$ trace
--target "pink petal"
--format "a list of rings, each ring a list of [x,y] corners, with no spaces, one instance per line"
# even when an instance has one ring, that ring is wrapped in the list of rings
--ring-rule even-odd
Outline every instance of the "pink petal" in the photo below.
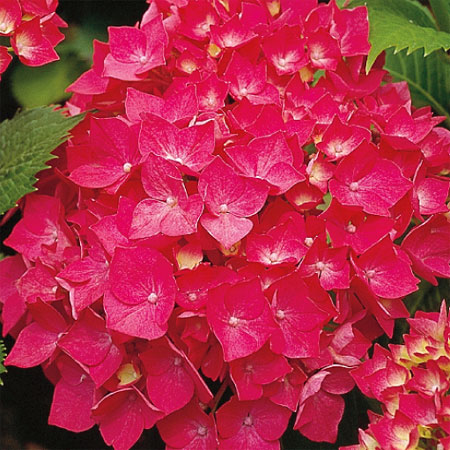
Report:
[[[275,325],[271,316],[268,303],[261,290],[259,281],[254,280],[249,282],[243,282],[225,290],[223,285],[209,291],[209,301],[207,305],[207,319],[214,333],[220,342],[224,351],[224,360],[228,361],[247,356],[261,348],[275,329]]]
[[[81,432],[90,429],[95,423],[91,416],[91,408],[93,407],[95,398],[95,388],[94,384],[87,374],[86,374],[78,367],[79,382],[75,384],[67,382],[63,376],[55,386],[48,422],[49,424],[75,432]]]
[[[389,208],[399,201],[410,189],[412,185],[410,181],[404,178],[399,168],[390,161],[378,158],[374,151],[366,144],[362,144],[341,162],[334,174],[335,179],[331,180],[329,185],[331,194],[343,205],[356,206],[361,206],[366,213],[389,217]]]
[[[161,221],[161,232],[168,236],[178,236],[191,234],[197,231],[197,224],[200,218],[200,216],[203,210],[203,202],[200,196],[197,194],[191,196],[186,200],[181,203],[179,207],[172,208],[166,216]]]
[[[203,214],[201,221],[202,226],[218,241],[226,248],[231,248],[231,246],[239,241],[247,235],[251,231],[253,224],[250,219],[237,217],[231,214],[223,214],[218,217],[208,214]]]
[[[20,255],[15,255],[4,259],[0,261],[0,302],[3,303],[2,312],[2,327],[4,336],[15,326],[25,312],[26,308],[25,299],[22,298],[19,293],[16,286],[17,281],[21,275],[25,272],[26,268],[24,264],[23,259]]]
[[[214,420],[212,416],[206,414],[199,406],[197,401],[195,399],[182,409],[166,417],[157,424],[161,437],[167,444],[174,448],[180,448],[202,450],[209,450],[218,447],[217,431]]]
[[[394,245],[388,236],[361,255],[356,262],[357,267],[361,269],[359,275],[371,288],[375,295],[386,298],[396,298],[405,296],[417,290],[417,284],[419,280],[413,276],[410,264],[407,262],[396,253]]]
[[[449,211],[446,202],[449,190],[449,182],[445,180],[432,178],[424,178],[416,187],[416,192],[419,203],[419,213],[425,215],[429,215]]]
[[[139,56],[145,56],[147,45],[147,38],[144,32],[133,27],[125,26],[108,28],[110,48],[112,56],[118,61],[124,63],[134,63],[139,62]]]
[[[92,410],[93,416],[96,422],[99,423],[100,431],[106,444],[114,446],[114,450],[129,450],[137,441],[141,435],[144,429],[149,429],[162,417],[162,413],[157,409],[137,390],[133,388],[126,388],[106,395]]]
[[[337,436],[338,426],[344,411],[344,399],[341,397],[321,390],[315,394],[304,402],[299,408],[294,428],[300,431],[304,436],[313,441],[318,442],[326,442],[335,443]]]
[[[431,217],[424,223],[412,229],[405,238],[402,243],[402,248],[407,251],[412,260],[413,266],[413,270],[420,276],[434,284],[438,284],[435,277],[450,277],[450,266],[449,262],[450,258],[450,224],[444,215],[437,215]]]
[[[156,308],[145,301],[139,304],[133,305],[125,304],[121,302],[111,293],[106,292],[104,298],[104,307],[106,315],[106,319],[107,327],[128,335],[150,340],[156,339],[164,335],[168,329],[167,322],[160,320],[166,317],[168,320],[172,307],[168,315],[165,310],[163,315]]]
[[[58,345],[68,353],[75,360],[80,363],[90,366],[96,365],[103,361],[110,350],[112,343],[111,336],[106,330],[103,319],[88,308],[83,315],[77,320],[63,337],[59,340]]]
[[[8,35],[14,31],[20,24],[22,20],[22,13],[20,4],[18,0],[8,0],[6,3],[4,0],[0,6],[0,18],[1,30],[1,34]]]
[[[136,207],[133,213],[133,217],[129,233],[130,239],[139,239],[157,235],[161,230],[161,222],[170,212],[172,208],[163,202],[152,199],[144,199],[136,205]]]
[[[58,333],[46,330],[35,322],[33,322],[21,331],[11,351],[5,361],[5,365],[13,365],[19,367],[27,368],[39,365],[51,357],[57,347]]]
[[[157,251],[151,248],[117,248],[110,266],[110,276],[112,292],[119,300],[126,304],[133,305],[137,305],[144,302],[154,306],[156,316],[161,323],[167,320],[173,307],[176,290],[175,282],[172,273],[172,265]]]

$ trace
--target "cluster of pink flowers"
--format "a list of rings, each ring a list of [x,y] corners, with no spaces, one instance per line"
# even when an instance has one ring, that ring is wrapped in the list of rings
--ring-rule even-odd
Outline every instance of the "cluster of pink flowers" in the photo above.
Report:
[[[0,45],[0,75],[6,70],[13,58],[8,51],[13,51],[19,58],[22,63],[29,66],[40,66],[58,60],[58,56],[54,49],[64,38],[59,28],[68,26],[55,12],[58,5],[58,0],[0,0],[0,37],[10,37],[11,48]]]
[[[5,363],[25,368],[40,365],[56,387],[48,423],[79,432],[98,424],[105,442],[118,450],[130,449],[144,430],[156,425],[168,449],[276,449],[292,414],[296,414],[294,428],[311,440],[334,442],[345,405],[342,396],[356,385],[369,385],[361,362],[375,338],[386,332],[391,337],[395,319],[409,315],[401,299],[416,290],[419,280],[413,273],[436,285],[436,277],[450,277],[450,224],[446,215],[450,162],[450,134],[428,108],[413,109],[406,83],[387,83],[381,58],[367,75],[363,67],[369,48],[367,12],[364,7],[341,11],[333,2],[318,5],[316,0],[153,0],[137,27],[109,27],[109,43],[94,42],[93,67],[71,85],[70,113],[89,112],[68,143],[58,149],[52,168],[41,174],[38,190],[23,200],[23,217],[4,243],[19,253],[0,262],[0,296],[3,331],[18,338]]]
[[[411,329],[409,334],[404,336],[405,345],[390,345],[390,351],[376,345],[373,356],[352,372],[352,376],[363,393],[369,397],[374,398],[382,404],[384,415],[370,413],[371,422],[367,431],[360,430],[360,445],[346,447],[347,450],[372,450],[381,449],[392,450],[439,449],[443,450],[450,448],[450,349],[449,345],[450,323],[447,313],[447,308],[443,301],[440,313],[431,313],[417,312],[414,319],[408,319]]]

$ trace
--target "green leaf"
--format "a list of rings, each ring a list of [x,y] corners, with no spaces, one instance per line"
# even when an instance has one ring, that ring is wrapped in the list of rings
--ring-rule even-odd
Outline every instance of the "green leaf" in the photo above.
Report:
[[[438,26],[439,30],[444,31],[448,33],[450,32],[450,4],[449,0],[430,0],[430,4],[436,21]]]
[[[392,48],[397,52],[406,49],[408,54],[422,48],[424,49],[424,57],[439,49],[449,50],[450,46],[450,34],[436,29],[436,24],[429,10],[416,1],[408,0],[353,0],[350,6],[366,5],[369,13],[370,34],[369,38],[371,48],[366,65],[366,71],[368,72],[377,58],[385,49]]]
[[[336,0],[336,5],[341,9],[345,8],[345,7],[348,2],[348,0]]]
[[[325,75],[325,71],[319,69],[314,72],[312,86],[315,86],[319,80],[321,78]]]
[[[15,206],[17,201],[24,195],[34,190],[33,185],[36,181],[35,174],[48,167],[45,163],[55,157],[51,153],[56,147],[68,139],[70,130],[82,120],[84,115],[69,117],[64,116],[60,110],[56,110],[52,107],[46,106],[20,112],[13,119],[3,121],[0,125],[0,214]]]
[[[5,360],[6,356],[6,348],[2,340],[0,340],[0,375],[7,372],[6,368],[4,367],[3,362]],[[3,382],[0,377],[0,386],[4,385],[3,384]]]
[[[330,193],[329,192],[325,194],[323,198],[323,203],[318,205],[316,208],[317,209],[323,211],[325,211],[329,206],[331,202],[332,198]]]
[[[386,52],[386,59],[385,68],[388,70],[395,81],[406,81],[409,85],[414,105],[418,107],[430,105],[434,110],[438,114],[446,117],[445,124],[450,129],[450,66],[449,57],[442,51],[435,52],[425,58],[423,50],[415,52],[409,56],[405,50],[397,54],[391,49]]]

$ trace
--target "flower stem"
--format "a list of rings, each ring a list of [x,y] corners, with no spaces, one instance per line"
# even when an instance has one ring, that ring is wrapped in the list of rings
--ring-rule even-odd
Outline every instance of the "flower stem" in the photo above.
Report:
[[[214,405],[211,411],[211,414],[214,414],[218,406],[221,399],[227,388],[229,383],[229,380],[228,376],[227,376],[220,387],[215,396],[213,400],[213,405]]]

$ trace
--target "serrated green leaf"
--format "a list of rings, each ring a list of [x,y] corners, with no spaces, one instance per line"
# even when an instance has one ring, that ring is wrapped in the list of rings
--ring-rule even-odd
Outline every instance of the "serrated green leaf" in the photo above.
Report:
[[[418,2],[410,0],[355,0],[350,3],[351,8],[361,5],[366,5],[369,13],[370,34],[369,38],[371,48],[366,65],[366,71],[368,72],[377,58],[385,49],[392,48],[397,52],[406,49],[408,54],[423,48],[425,57],[438,49],[450,49],[450,34],[436,29],[436,24],[429,10]]]
[[[450,68],[449,57],[442,51],[438,51],[424,58],[424,54],[423,50],[415,52],[409,56],[405,50],[396,54],[395,55],[392,49],[386,51],[386,59],[385,68],[388,70],[395,81],[406,81],[409,85],[414,105],[418,107],[430,105],[434,110],[438,114],[446,117],[445,125],[450,128]]]
[[[6,348],[2,340],[0,340],[0,375],[7,372],[6,368],[4,367],[3,362],[5,360],[6,356]],[[3,384],[3,382],[0,377],[0,386],[4,385]]]
[[[35,175],[40,171],[47,168],[46,162],[54,158],[51,152],[69,137],[69,131],[83,119],[84,115],[69,117],[64,116],[61,111],[56,110],[52,107],[46,106],[20,112],[12,119],[3,121],[0,125],[0,214],[13,207],[22,196],[34,190],[33,185],[36,181]]]

